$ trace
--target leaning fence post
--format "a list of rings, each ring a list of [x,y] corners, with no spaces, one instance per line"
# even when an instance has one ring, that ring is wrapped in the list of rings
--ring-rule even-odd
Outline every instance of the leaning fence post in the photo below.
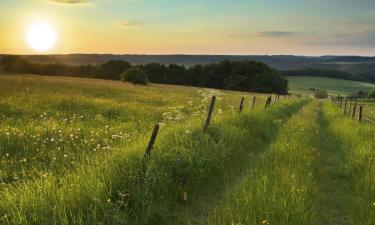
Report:
[[[207,117],[205,122],[204,129],[203,131],[207,131],[207,130],[209,126],[213,111],[216,99],[216,96],[212,96],[209,108]]]
[[[256,96],[253,97],[252,110],[253,110],[255,106],[256,98]]]
[[[269,96],[269,101],[267,107],[268,108],[269,108],[272,102],[272,96]]]
[[[144,156],[145,158],[150,156],[151,152],[152,149],[156,139],[159,129],[160,126],[158,122],[154,127],[152,134],[147,147],[145,151]]]
[[[269,96],[266,101],[265,108],[265,109],[269,107],[270,103],[272,100],[271,96]]]
[[[240,104],[239,111],[242,112],[245,98],[243,96],[240,102]]]
[[[363,106],[360,106],[359,111],[359,122],[362,122],[363,116]]]

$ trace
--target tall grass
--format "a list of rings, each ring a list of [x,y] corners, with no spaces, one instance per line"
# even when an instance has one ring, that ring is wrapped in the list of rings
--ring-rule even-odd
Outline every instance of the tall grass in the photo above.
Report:
[[[227,193],[226,199],[215,211],[215,213],[208,218],[208,224],[212,225],[221,224],[276,224],[280,225],[285,224],[318,224],[318,183],[315,176],[314,170],[314,166],[319,155],[318,151],[315,146],[316,136],[320,127],[316,122],[318,111],[317,103],[311,103],[305,107],[282,126],[278,135],[268,150],[264,152],[258,160],[253,162],[255,166],[245,173],[242,180],[238,183],[234,189]]]
[[[342,169],[346,176],[346,180],[347,186],[345,195],[341,197],[340,201],[343,201],[347,209],[348,224],[366,224],[370,225],[375,223],[375,163],[374,165],[375,153],[374,151],[375,147],[374,138],[375,130],[375,126],[366,123],[360,124],[356,121],[344,117],[338,108],[327,102],[324,106],[325,117],[329,123],[328,129],[332,136],[338,143],[337,149],[343,151],[345,154]]]
[[[250,166],[249,162],[270,144],[284,120],[298,110],[305,102],[291,102],[272,107],[269,111],[263,112],[263,96],[259,95],[256,110],[250,114],[248,107],[240,116],[236,108],[243,93],[227,92],[181,87],[158,86],[142,87],[118,83],[66,78],[20,77],[2,76],[0,80],[2,90],[0,104],[8,107],[1,107],[0,150],[1,157],[0,222],[4,224],[175,224],[199,221],[212,206],[206,200],[214,201],[235,182],[239,172]],[[155,121],[161,121],[163,126],[150,160],[144,161],[142,157],[150,130]],[[209,99],[212,94],[219,95],[214,120],[208,134],[201,131]],[[247,93],[248,102],[251,95]]]

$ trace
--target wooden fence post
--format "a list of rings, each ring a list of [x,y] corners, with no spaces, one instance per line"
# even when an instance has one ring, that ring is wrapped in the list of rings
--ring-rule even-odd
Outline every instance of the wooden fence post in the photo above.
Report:
[[[345,100],[344,107],[344,116],[346,114],[347,106],[347,100]]]
[[[147,147],[145,151],[144,156],[145,158],[150,156],[151,152],[152,149],[154,144],[160,127],[159,123],[157,123],[154,127],[152,134]]]
[[[240,104],[239,111],[242,112],[245,98],[243,96],[240,102]]]
[[[272,102],[272,96],[269,96],[269,100],[267,108],[269,108]]]
[[[269,96],[266,101],[265,108],[265,109],[270,107],[270,105],[272,101],[272,96]]]
[[[252,110],[253,110],[255,106],[256,98],[256,96],[253,97]]]
[[[359,122],[362,122],[363,116],[363,106],[360,106],[359,111]]]
[[[357,109],[356,102],[353,107],[352,115],[352,119],[354,119],[356,114],[356,107]]]
[[[205,123],[203,131],[205,132],[205,130],[206,132],[209,126],[213,111],[216,100],[216,96],[212,96],[209,108],[207,117]]]

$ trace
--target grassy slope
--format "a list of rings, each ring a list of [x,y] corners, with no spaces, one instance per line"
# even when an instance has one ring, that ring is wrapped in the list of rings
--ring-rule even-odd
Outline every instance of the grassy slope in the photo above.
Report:
[[[375,127],[366,123],[360,124],[347,118],[332,103],[311,101],[306,107],[304,101],[290,101],[272,106],[270,110],[264,111],[261,103],[252,113],[247,109],[241,115],[232,108],[243,94],[234,92],[216,93],[221,96],[217,106],[223,112],[215,111],[214,120],[208,133],[202,133],[202,122],[211,92],[192,88],[168,86],[139,87],[120,83],[68,78],[16,77],[0,77],[1,95],[1,106],[0,151],[1,157],[0,224],[281,224],[329,224],[350,225],[375,223],[375,193],[374,138]],[[151,157],[147,162],[141,159],[150,129],[155,120],[161,120],[167,125],[162,128]],[[123,129],[137,130],[137,134],[123,140],[112,140],[112,135],[118,135]],[[111,146],[111,150],[98,146],[96,142],[107,139],[104,146]],[[90,145],[84,141],[95,140],[94,146],[97,150],[93,152]],[[51,138],[58,140],[62,135],[64,142],[58,145]],[[76,164],[70,163],[73,156]],[[197,103],[192,105],[186,99]]]
[[[361,90],[363,91],[367,91],[375,89],[375,84],[360,82],[336,79],[317,77],[306,77],[300,76],[302,77],[288,77],[290,89],[290,92],[295,93],[310,94],[314,93],[308,89],[310,88],[321,89],[327,90],[331,94],[336,94],[345,95],[357,92]]]
[[[2,76],[0,84],[2,89],[0,142],[1,158],[1,178],[2,182],[0,212],[2,222],[10,224],[73,224],[102,223],[120,224],[124,221],[141,224],[166,223],[180,219],[185,221],[195,217],[200,217],[196,210],[191,209],[189,202],[204,196],[201,191],[209,192],[211,201],[220,190],[212,192],[216,186],[225,188],[229,178],[236,171],[240,170],[245,163],[232,168],[233,162],[247,159],[248,147],[253,148],[254,153],[261,150],[272,140],[270,134],[275,134],[279,125],[268,118],[281,119],[298,109],[299,104],[293,103],[274,109],[265,115],[261,110],[263,106],[263,95],[257,95],[258,99],[255,113],[245,117],[239,117],[234,106],[245,93],[211,91],[185,87],[163,86],[140,87],[114,82],[81,79],[26,76]],[[140,161],[151,125],[160,120],[164,123],[152,159],[146,167]],[[200,131],[210,95],[219,95],[211,135],[205,135]],[[181,212],[178,216],[171,213],[177,207]],[[243,122],[255,127],[249,129],[243,126]],[[251,94],[245,94],[248,103]],[[251,136],[256,142],[247,142]],[[250,113],[247,104],[244,112]],[[194,216],[180,217],[185,214]],[[259,134],[261,138],[254,137]]]

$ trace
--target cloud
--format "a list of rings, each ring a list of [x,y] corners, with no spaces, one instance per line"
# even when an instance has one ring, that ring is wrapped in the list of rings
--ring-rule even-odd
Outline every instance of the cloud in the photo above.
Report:
[[[139,25],[139,23],[131,21],[123,21],[119,22],[116,24],[123,28],[127,28]]]
[[[92,2],[91,0],[51,0],[52,2],[66,4],[88,4]]]
[[[292,32],[286,31],[263,31],[258,33],[257,32],[257,36],[266,37],[287,37],[292,36],[296,33]]]

